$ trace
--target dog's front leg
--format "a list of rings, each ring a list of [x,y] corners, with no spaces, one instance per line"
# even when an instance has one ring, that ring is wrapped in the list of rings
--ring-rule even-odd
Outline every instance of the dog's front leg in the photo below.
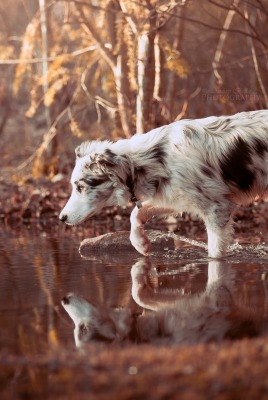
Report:
[[[142,208],[135,207],[132,212],[130,217],[131,225],[130,240],[132,244],[138,252],[146,256],[150,250],[150,243],[147,237],[144,232],[144,226],[146,222],[154,216],[159,215],[169,215],[175,211],[171,209],[156,207],[148,204],[143,204]]]
[[[207,230],[208,238],[208,256],[214,258],[220,258],[226,255],[226,251],[228,246],[232,240],[233,235],[232,220],[232,215],[235,209],[235,206],[225,205],[217,205],[217,204],[210,208],[210,212],[206,218],[205,217],[205,222]]]

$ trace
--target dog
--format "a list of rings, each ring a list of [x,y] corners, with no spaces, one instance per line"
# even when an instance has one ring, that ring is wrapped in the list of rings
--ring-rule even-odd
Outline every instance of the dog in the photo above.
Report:
[[[140,312],[134,313],[129,307],[111,308],[104,304],[93,303],[74,293],[70,293],[62,299],[61,304],[74,322],[74,340],[77,348],[83,348],[85,344],[91,341],[114,342],[120,342],[125,341],[139,343],[147,343],[177,345],[193,345],[198,343],[221,342],[226,339],[233,340],[256,337],[267,333],[267,322],[263,314],[236,303],[233,296],[234,288],[234,276],[235,268],[211,259],[208,266],[208,280],[204,291],[197,294],[185,295],[169,292],[160,293],[162,291],[151,287],[149,283],[150,266],[144,260],[140,260],[133,265],[131,270],[132,286],[132,297],[140,308]]]
[[[130,201],[136,205],[131,214],[130,242],[142,255],[148,255],[150,244],[144,232],[144,224],[152,217],[158,215],[178,214],[185,211],[197,215],[205,222],[208,238],[208,256],[212,258],[223,257],[232,239],[233,230],[232,226],[233,216],[238,206],[248,204],[258,198],[264,197],[268,191],[268,110],[237,113],[232,116],[210,117],[193,120],[181,120],[152,130],[146,134],[137,134],[128,139],[122,139],[115,142],[106,141],[97,141],[85,142],[76,148],[76,164],[72,174],[71,182],[73,187],[71,197],[60,214],[59,219],[71,225],[77,225],[98,212],[104,207],[113,205],[126,206]]]

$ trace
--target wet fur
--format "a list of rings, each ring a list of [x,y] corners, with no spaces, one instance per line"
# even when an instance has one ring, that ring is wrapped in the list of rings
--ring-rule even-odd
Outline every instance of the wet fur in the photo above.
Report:
[[[256,197],[265,197],[268,185],[268,110],[239,113],[232,116],[212,117],[195,120],[182,120],[153,130],[145,134],[137,134],[129,139],[123,139],[116,142],[96,141],[82,143],[76,150],[77,161],[72,176],[73,191],[70,199],[59,217],[67,223],[74,225],[80,223],[106,206],[117,205],[124,206],[130,202],[142,201],[143,208],[134,207],[131,217],[131,228],[130,239],[134,247],[142,254],[148,254],[149,244],[145,236],[143,227],[146,221],[153,216],[186,211],[199,216],[205,223],[208,235],[208,253],[210,257],[218,258],[224,255],[232,236],[232,217],[238,205],[251,203]]]

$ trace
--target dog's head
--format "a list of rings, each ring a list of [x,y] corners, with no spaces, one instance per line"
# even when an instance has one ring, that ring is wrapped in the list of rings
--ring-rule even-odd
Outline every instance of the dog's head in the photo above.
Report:
[[[100,142],[95,141],[91,142],[83,142],[76,150],[76,164],[71,177],[72,193],[70,198],[60,214],[59,219],[71,225],[77,225],[99,211],[105,206],[120,205],[126,205],[129,199],[126,195],[124,183],[130,168],[128,159],[124,156],[117,155],[110,149],[111,143],[107,141]]]
[[[74,332],[74,336],[76,347],[82,347],[84,343],[86,343],[92,340],[111,341],[124,339],[129,333],[132,323],[132,316],[130,310],[126,309],[119,309],[117,310],[109,309],[104,305],[98,304],[94,304],[75,294],[70,293],[62,299],[61,304],[75,324]]]
[[[113,340],[116,335],[116,329],[114,323],[105,310],[101,306],[97,307],[84,299],[72,293],[70,293],[62,299],[61,303],[75,324],[74,335],[76,346],[79,347],[85,343],[93,339]]]

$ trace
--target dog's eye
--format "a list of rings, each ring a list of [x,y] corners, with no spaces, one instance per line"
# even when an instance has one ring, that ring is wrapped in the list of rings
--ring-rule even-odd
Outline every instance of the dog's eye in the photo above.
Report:
[[[85,186],[81,185],[82,184],[77,184],[77,191],[80,193],[84,191],[86,189]]]
[[[103,178],[97,179],[96,178],[89,181],[91,182],[89,183],[91,187],[91,188],[95,188],[105,182],[106,179]]]
[[[87,326],[83,323],[82,322],[79,326],[79,331],[78,336],[79,340],[84,341],[89,337],[87,337],[89,332],[89,331]]]

